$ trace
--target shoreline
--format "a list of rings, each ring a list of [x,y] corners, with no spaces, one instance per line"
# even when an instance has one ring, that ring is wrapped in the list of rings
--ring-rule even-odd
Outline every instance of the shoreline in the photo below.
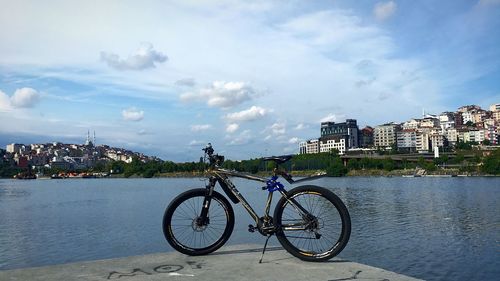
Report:
[[[350,170],[344,177],[500,177],[500,175],[483,174],[475,172],[476,173],[464,173],[454,169],[443,171],[435,171],[422,174],[415,173],[415,170],[411,169],[405,170],[394,170],[390,171],[382,170]],[[163,173],[156,175],[150,178],[202,178],[206,176],[204,172],[195,171],[193,172],[183,172]],[[306,177],[325,171],[317,170],[311,171],[294,171],[289,173],[294,177]],[[101,179],[112,178],[128,178],[133,179],[142,178],[146,178],[139,175],[133,175],[129,177],[126,177],[122,174],[113,174],[106,177],[96,177]],[[254,174],[263,177],[268,177],[272,175],[270,172],[259,172]],[[60,180],[83,179],[87,179],[87,178],[77,177],[68,177],[70,178],[58,179]],[[42,180],[50,179],[50,177],[36,178]],[[1,177],[0,179],[14,179],[16,178]],[[325,175],[325,177],[335,177],[331,176]],[[89,180],[96,179],[94,178],[88,178]],[[24,181],[28,179],[20,179]]]

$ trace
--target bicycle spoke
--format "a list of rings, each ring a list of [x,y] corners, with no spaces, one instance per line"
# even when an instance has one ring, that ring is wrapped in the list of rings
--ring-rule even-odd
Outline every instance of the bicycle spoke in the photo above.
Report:
[[[314,254],[328,251],[336,245],[340,236],[341,227],[342,223],[338,212],[333,204],[321,195],[314,193],[301,193],[294,196],[295,201],[308,211],[311,215],[315,217],[317,226],[313,227],[307,225],[302,216],[290,203],[286,202],[282,215],[281,224],[284,234],[293,246],[300,250]],[[304,226],[305,230],[293,229],[293,227]],[[320,234],[319,238],[316,234]]]

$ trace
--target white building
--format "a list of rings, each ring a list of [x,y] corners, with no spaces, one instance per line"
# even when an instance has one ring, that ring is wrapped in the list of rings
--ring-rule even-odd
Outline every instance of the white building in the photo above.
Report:
[[[469,133],[469,137],[471,142],[475,142],[480,143],[485,140],[486,131],[483,129],[479,129],[481,130],[470,130]]]
[[[458,139],[458,134],[457,129],[453,128],[454,129],[449,129],[445,130],[445,136],[448,141],[448,142],[450,146],[453,146],[457,143]]]
[[[14,143],[6,145],[6,151],[10,153],[18,153],[20,154],[23,150],[24,152],[24,146],[23,144],[19,144]]]
[[[397,130],[398,132],[400,127],[398,124],[392,123],[387,123],[389,124],[380,125],[375,127],[374,132],[374,145],[377,147],[389,147],[396,143],[397,139]]]
[[[415,129],[405,129],[407,130],[402,130],[398,132],[397,133],[397,145],[398,149],[400,149],[415,150],[416,146],[416,142],[417,132]]]
[[[494,113],[493,111],[492,117],[495,121],[500,122],[500,111],[495,111]]]
[[[496,145],[498,144],[498,134],[497,127],[493,126],[491,126],[486,129],[485,130],[485,139],[489,140],[491,144]]]
[[[444,147],[446,143],[446,139],[444,135],[436,133],[429,135],[430,143],[433,150],[434,148],[435,147]]]
[[[426,132],[419,132],[416,137],[416,150],[420,152],[428,152],[430,148],[429,141],[429,134]]]
[[[420,127],[425,128],[433,128],[438,127],[440,126],[440,122],[438,118],[435,118],[427,117],[423,119],[422,120],[420,123]]]
[[[444,112],[439,115],[439,120],[440,126],[442,131],[456,127],[455,126],[455,118],[454,113],[450,112]]]
[[[470,121],[470,122],[474,123],[474,117],[472,112],[470,111],[466,111],[468,112],[463,112],[462,115],[462,120],[463,124],[465,124]]]
[[[402,125],[402,129],[405,130],[410,130],[419,128],[420,126],[421,119],[410,119],[410,120],[403,123]]]
[[[310,139],[312,140],[304,141],[299,143],[299,153],[302,154],[312,154],[319,153],[320,149],[319,148],[319,140],[317,139]]]
[[[319,144],[320,152],[329,152],[335,149],[339,151],[339,154],[345,154],[346,150],[346,142],[345,138],[335,137],[324,137],[326,138],[322,138],[319,140]]]

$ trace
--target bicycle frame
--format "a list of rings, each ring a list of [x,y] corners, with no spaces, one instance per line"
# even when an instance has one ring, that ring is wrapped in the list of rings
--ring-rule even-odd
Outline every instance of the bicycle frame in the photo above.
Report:
[[[282,184],[276,181],[279,175],[281,175],[290,182],[298,182],[292,180],[290,176],[283,176],[286,172],[275,169],[274,172],[274,176],[270,179],[248,174],[215,167],[206,171],[210,174],[209,179],[209,184],[206,186],[207,190],[207,195],[205,199],[201,216],[202,218],[206,217],[210,203],[211,196],[217,182],[219,183],[226,194],[235,204],[241,202],[243,206],[258,226],[260,225],[260,217],[235,186],[228,177],[231,176],[266,183],[266,186],[262,187],[263,190],[268,189],[269,193],[267,199],[263,218],[270,218],[269,214],[273,196],[273,192],[277,190],[302,216],[307,221],[314,217],[298,203],[294,199],[289,197]],[[306,230],[308,223],[301,222],[301,223],[290,224],[279,226],[284,230]],[[272,229],[265,229],[271,231],[271,232],[276,230],[276,226],[272,226]],[[270,185],[279,187],[271,190]],[[311,177],[304,180],[310,180],[318,177]]]

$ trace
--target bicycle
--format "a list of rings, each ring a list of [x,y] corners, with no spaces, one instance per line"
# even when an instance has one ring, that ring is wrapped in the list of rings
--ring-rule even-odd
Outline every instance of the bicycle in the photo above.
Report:
[[[192,256],[208,254],[215,251],[225,244],[232,233],[235,219],[232,207],[228,200],[220,193],[214,190],[217,182],[229,199],[235,204],[241,203],[255,222],[255,225],[249,225],[249,232],[257,231],[262,235],[267,236],[260,261],[261,262],[270,237],[275,234],[282,247],[294,256],[305,261],[323,261],[328,260],[340,253],[348,243],[351,230],[351,224],[349,212],[340,198],[331,191],[325,188],[313,185],[302,185],[286,191],[283,184],[278,181],[279,175],[291,184],[312,180],[325,175],[318,175],[295,180],[284,170],[280,169],[279,165],[288,161],[293,156],[265,157],[263,161],[274,161],[276,165],[270,178],[265,178],[245,173],[224,169],[220,167],[224,160],[224,156],[215,154],[210,142],[203,150],[205,158],[209,163],[207,171],[208,177],[208,183],[205,188],[201,188],[189,190],[177,196],[166,208],[163,219],[163,232],[168,243],[177,251]],[[265,183],[261,190],[268,190],[268,195],[263,216],[259,217],[228,177],[237,177]],[[269,214],[274,191],[280,192],[281,196],[276,206],[272,218]]]

